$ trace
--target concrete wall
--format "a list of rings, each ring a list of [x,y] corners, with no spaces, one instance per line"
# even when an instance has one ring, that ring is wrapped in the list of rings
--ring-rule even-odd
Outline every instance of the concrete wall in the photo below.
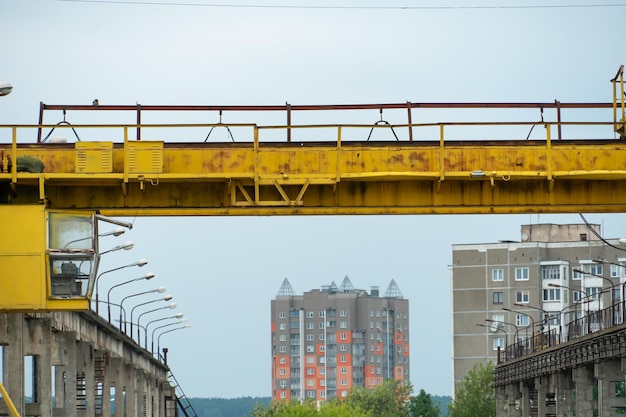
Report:
[[[2,348],[2,382],[21,416],[60,417],[107,416],[124,417],[172,417],[176,415],[174,389],[168,382],[168,367],[154,358],[151,353],[142,348],[115,327],[91,312],[83,313],[58,312],[29,314],[15,313],[0,313],[0,344]],[[10,412],[4,401],[0,401],[0,415],[6,415]]]

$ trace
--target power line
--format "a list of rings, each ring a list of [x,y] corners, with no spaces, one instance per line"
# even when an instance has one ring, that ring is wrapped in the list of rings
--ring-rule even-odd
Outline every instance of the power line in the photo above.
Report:
[[[541,4],[531,5],[500,5],[438,6],[370,6],[358,5],[354,6],[342,5],[314,5],[244,4],[203,3],[177,2],[168,1],[162,2],[134,0],[58,0],[56,1],[83,3],[117,4],[128,5],[161,6],[198,7],[223,8],[256,8],[279,9],[341,9],[364,10],[447,10],[490,9],[524,9],[587,8],[598,8],[625,7],[626,3],[584,4],[546,5]]]

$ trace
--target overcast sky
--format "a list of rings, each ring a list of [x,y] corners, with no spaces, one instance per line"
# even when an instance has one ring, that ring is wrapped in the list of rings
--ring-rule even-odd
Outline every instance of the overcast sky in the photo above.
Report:
[[[323,104],[406,102],[605,102],[613,100],[610,80],[625,59],[623,25],[626,3],[615,0],[591,7],[585,5],[599,2],[571,0],[357,1],[268,0],[174,1],[96,1],[4,0],[0,5],[0,81],[12,82],[14,93],[0,100],[0,124],[37,123],[39,104],[89,104],[97,97],[101,104]],[[165,285],[193,327],[163,335],[160,346],[169,348],[169,364],[186,394],[193,397],[270,396],[270,302],[286,276],[298,294],[349,276],[356,287],[385,286],[394,278],[411,305],[411,379],[416,389],[447,396],[452,392],[450,281],[451,244],[519,240],[520,225],[540,222],[579,223],[578,215],[406,216],[135,218],[133,230],[120,238],[102,238],[102,247],[131,239],[135,244],[133,251],[110,254],[103,262],[103,270],[146,257],[150,263],[142,269],[120,271],[101,278],[101,293],[113,284],[153,271],[157,278],[128,289],[128,293]],[[590,221],[602,224],[604,237],[626,237],[626,215],[586,214]],[[66,116],[71,123],[80,123],[82,116],[70,113]],[[0,141],[10,137],[6,129],[0,132]],[[436,122],[449,116],[433,113]],[[62,115],[45,120],[57,124]],[[214,114],[206,122],[218,122]],[[373,111],[372,123],[380,117]]]

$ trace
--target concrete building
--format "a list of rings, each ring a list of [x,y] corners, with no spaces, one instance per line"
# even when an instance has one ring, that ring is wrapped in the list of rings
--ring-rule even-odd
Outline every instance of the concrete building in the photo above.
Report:
[[[319,401],[346,396],[350,388],[357,385],[374,388],[386,379],[393,379],[408,382],[410,374],[409,323],[409,305],[393,279],[381,297],[378,287],[372,287],[369,292],[354,287],[346,276],[339,287],[333,283],[297,296],[288,280],[284,280],[275,298],[271,303],[272,331],[272,398],[277,400],[310,399]]]
[[[503,354],[506,346],[516,343],[530,342],[533,335],[558,327],[560,334],[568,330],[562,325],[588,312],[599,310],[623,299],[624,283],[626,279],[626,247],[617,239],[601,239],[600,225],[580,224],[537,224],[521,226],[521,241],[504,241],[493,243],[452,245],[453,263],[451,267],[453,323],[453,374],[455,388],[476,362],[497,361],[498,354]]]

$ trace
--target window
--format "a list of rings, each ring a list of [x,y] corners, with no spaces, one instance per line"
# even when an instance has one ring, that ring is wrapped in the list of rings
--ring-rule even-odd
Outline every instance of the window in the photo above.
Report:
[[[325,398],[326,396],[326,392],[324,390],[320,390],[320,396],[321,398]]]
[[[319,348],[320,352],[325,352],[326,347],[323,345],[322,344]]]
[[[504,315],[502,314],[492,314],[491,319],[493,324],[497,324],[498,329],[499,328],[502,328],[504,324],[503,325],[504,319]]]
[[[319,325],[319,329],[324,329],[325,322],[324,324],[324,322],[320,322]]]
[[[581,300],[584,296],[583,296],[582,292],[578,291],[573,291],[572,294],[573,302],[577,302]]]
[[[345,321],[341,321],[340,324],[340,328],[344,329],[347,328],[347,323]]]
[[[308,391],[307,389],[306,393],[306,397],[309,398],[315,398],[316,394],[316,391],[315,390],[311,391]]]
[[[492,272],[492,281],[503,281],[503,269],[493,269]]]
[[[347,310],[343,309],[341,310],[340,311],[340,317],[346,317],[347,315]]]
[[[575,280],[579,280],[582,278],[583,274],[577,271],[580,268],[574,267],[572,269],[572,279]]]
[[[309,341],[314,341],[314,334],[307,334],[306,336],[306,340]]]
[[[493,340],[493,350],[504,349],[504,338],[500,337],[494,337]]]
[[[374,310],[370,310],[370,317],[374,317]]]
[[[309,318],[314,318],[314,312],[312,311],[308,311],[306,317]]]
[[[340,351],[345,352],[347,351],[347,345],[343,344],[341,344],[340,347]]]
[[[286,392],[284,391],[283,390],[280,394],[281,398],[284,399],[286,398]]]
[[[529,292],[527,291],[517,291],[516,294],[516,302],[519,303],[529,303]]]
[[[286,330],[286,325],[285,323],[281,323],[279,326],[279,329],[282,330]]]
[[[347,384],[347,380],[345,379],[341,379],[341,384],[342,386],[346,386]]]
[[[598,299],[598,295],[602,292],[602,288],[600,287],[585,287],[585,288],[584,292],[588,295],[589,299]]]
[[[282,376],[286,375],[286,370],[283,368],[282,367],[279,371],[279,374]]]
[[[282,357],[280,359],[280,364],[286,364],[286,358]]]
[[[346,334],[345,332],[341,332],[340,335],[340,340],[346,340],[347,338]]]
[[[315,372],[314,368],[307,368],[307,375],[314,375],[314,370]]]
[[[493,295],[493,304],[503,304],[503,292],[493,292],[492,297]]]
[[[587,263],[582,265],[581,266],[580,270],[581,269],[586,273],[590,274],[601,275],[603,274],[603,271],[602,264],[592,263]]]
[[[518,281],[524,281],[529,279],[529,268],[527,267],[524,267],[520,268],[515,268],[515,280]]]
[[[307,345],[309,346],[306,346],[306,352],[309,353],[314,353],[315,351],[315,347],[311,345]]]
[[[283,311],[279,312],[279,318],[282,319],[286,318],[286,316],[285,312],[281,312]]]
[[[341,355],[340,359],[341,363],[346,363],[347,361],[347,357],[345,355]]]
[[[343,398],[347,397],[347,392],[346,390],[342,390],[341,393],[341,397]]]
[[[315,385],[315,381],[311,379],[308,379],[306,382],[307,387],[314,387]]]
[[[325,340],[325,336],[324,333],[320,333],[319,338],[319,340]]]
[[[377,318],[381,317],[381,315],[380,310],[376,310],[376,316]]]
[[[347,375],[347,368],[343,367],[340,369],[340,373],[345,375],[346,373]]]
[[[287,341],[286,340],[286,336],[285,334],[281,334],[279,338],[281,342]]]
[[[320,368],[319,372],[321,376],[322,375],[326,375],[325,374],[326,369],[324,368]]]
[[[279,348],[279,352],[284,353],[286,352],[286,347],[284,346],[280,346]]]
[[[561,297],[561,293],[560,288],[551,288],[549,289],[543,289],[543,301],[560,301]]]
[[[307,356],[306,361],[309,364],[314,364],[315,362],[315,356]]]
[[[312,322],[308,322],[306,325],[308,330],[314,329],[314,323]]]
[[[516,317],[516,325],[519,326],[528,326],[529,324],[529,316],[525,314],[517,314]]]
[[[325,311],[323,310],[321,311],[319,311],[319,316],[320,318],[324,318],[325,316]]]
[[[560,265],[544,265],[541,267],[541,271],[542,279],[546,280],[549,279],[560,279],[561,274],[560,273]]]

